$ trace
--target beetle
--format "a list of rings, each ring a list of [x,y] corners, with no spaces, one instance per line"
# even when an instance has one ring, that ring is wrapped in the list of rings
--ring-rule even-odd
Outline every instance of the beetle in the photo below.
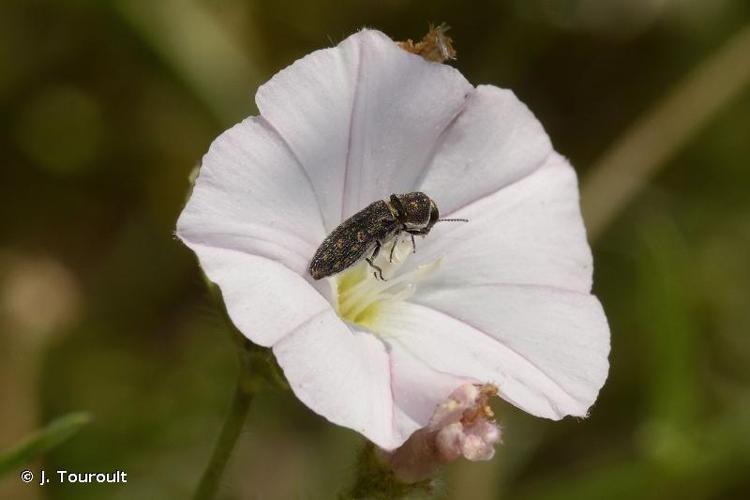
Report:
[[[391,194],[388,199],[375,201],[344,221],[327,236],[316,251],[308,268],[309,274],[316,280],[334,275],[347,269],[364,258],[374,270],[375,277],[385,281],[382,269],[373,262],[385,242],[405,232],[411,235],[413,251],[417,251],[413,235],[427,235],[436,222],[443,221],[468,221],[464,219],[439,219],[439,211],[434,201],[423,192],[411,192],[402,194]],[[390,260],[392,261],[397,238],[390,249]]]

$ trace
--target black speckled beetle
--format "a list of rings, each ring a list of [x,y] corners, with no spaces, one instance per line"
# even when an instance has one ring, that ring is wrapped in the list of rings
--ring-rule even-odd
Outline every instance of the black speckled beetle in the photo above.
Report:
[[[377,200],[345,220],[328,235],[316,251],[308,268],[310,275],[316,280],[342,272],[364,258],[375,271],[375,277],[384,280],[381,268],[373,263],[377,256],[384,242],[398,236],[402,231],[411,234],[413,250],[416,251],[414,235],[427,235],[435,223],[442,221],[468,221],[464,219],[439,219],[439,211],[434,201],[421,191],[402,194],[391,194],[388,200]],[[392,261],[397,239],[390,250],[390,258]],[[364,257],[371,252],[370,257]]]

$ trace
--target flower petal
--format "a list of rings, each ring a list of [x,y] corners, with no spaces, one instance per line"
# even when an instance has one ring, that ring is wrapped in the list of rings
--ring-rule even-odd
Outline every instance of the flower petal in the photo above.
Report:
[[[585,416],[604,382],[608,371],[609,331],[601,306],[594,296],[541,287],[495,286],[469,286],[462,289],[444,290],[414,297],[419,303],[397,303],[383,309],[377,329],[389,336],[389,342],[400,344],[438,371],[496,385],[502,398],[536,416],[558,419],[566,415]]]
[[[274,345],[273,351],[296,396],[311,409],[333,423],[354,429],[384,449],[394,449],[407,439],[395,433],[393,423],[393,401],[391,396],[389,358],[383,343],[370,333],[353,331],[339,319],[333,310],[329,309],[311,318]]]
[[[418,429],[427,426],[438,405],[446,400],[456,388],[474,380],[437,371],[415,356],[400,343],[389,344],[389,354],[392,380],[391,385],[394,404],[394,425],[399,437],[405,439]]]
[[[390,193],[408,191],[413,187],[432,159],[440,136],[460,111],[473,88],[457,70],[445,65],[428,62],[401,49],[385,35],[376,31],[364,30],[349,37],[337,47],[314,52],[280,72],[258,90],[256,101],[262,115],[285,139],[309,175],[323,210],[327,229],[331,230],[344,219],[373,201],[387,197]]]
[[[298,274],[304,274],[310,258],[325,234],[321,217],[312,188],[303,171],[276,133],[260,120],[249,118],[225,132],[214,141],[204,159],[190,198],[177,223],[177,235],[191,247],[198,245],[203,249],[214,247],[236,250],[277,260]],[[202,254],[197,251],[202,265],[206,267]]]
[[[232,321],[241,332],[255,343],[267,347],[272,345],[310,318],[324,311],[333,311],[330,302],[301,276],[280,263],[266,258],[249,254],[239,250],[204,245],[190,240],[184,241],[198,256],[203,270],[208,278],[219,286],[228,313]]]
[[[423,180],[415,187],[425,192],[436,201],[443,217],[450,217],[453,212],[528,175],[541,166],[552,151],[551,143],[541,124],[527,107],[509,90],[483,84],[469,97],[464,108],[445,133]]]
[[[438,404],[443,401],[459,386],[470,380],[437,372],[410,354],[400,345],[388,347],[370,332],[359,331],[341,322],[336,315],[327,311],[316,315],[278,342],[272,349],[297,397],[310,408],[332,422],[358,431],[382,448],[388,450],[394,449],[403,444],[411,434],[428,423]]]
[[[429,282],[420,285],[420,294],[428,290],[470,284],[519,284],[552,286],[580,292],[590,292],[593,264],[580,211],[576,174],[565,158],[555,153],[548,157],[544,165],[512,184],[466,206],[453,215],[469,219],[469,223],[453,223],[437,224],[423,242],[417,242],[417,253],[411,267],[443,256],[442,266]]]

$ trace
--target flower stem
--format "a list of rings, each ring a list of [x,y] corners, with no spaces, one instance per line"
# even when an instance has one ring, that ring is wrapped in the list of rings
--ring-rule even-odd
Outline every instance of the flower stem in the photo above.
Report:
[[[230,456],[236,444],[237,439],[242,430],[254,393],[252,385],[246,382],[250,371],[250,363],[242,360],[238,379],[230,409],[214,448],[212,455],[204,472],[194,495],[194,500],[206,500],[214,498],[220,481]],[[241,359],[245,358],[241,355]]]
[[[229,411],[214,448],[212,455],[199,483],[193,498],[197,500],[209,500],[214,498],[223,473],[243,427],[252,400],[258,390],[266,386],[285,387],[286,383],[274,362],[269,350],[253,344],[235,327],[228,314],[219,288],[204,276],[208,291],[226,324],[228,332],[236,348],[239,362],[239,371],[234,394]]]

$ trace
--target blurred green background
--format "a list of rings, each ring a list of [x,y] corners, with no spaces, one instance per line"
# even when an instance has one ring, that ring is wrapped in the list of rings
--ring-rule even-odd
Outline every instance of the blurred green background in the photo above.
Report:
[[[237,365],[231,341],[203,286],[193,255],[171,236],[186,193],[188,175],[219,132],[256,111],[252,97],[258,85],[305,53],[336,43],[362,26],[376,27],[396,39],[421,38],[430,22],[448,22],[459,56],[453,64],[471,81],[512,88],[543,122],[558,150],[573,160],[584,185],[606,151],[618,147],[626,130],[675,95],[677,85],[750,24],[748,0],[534,0],[458,2],[433,1],[136,0],[6,0],[0,3],[0,278],[0,451],[57,417],[73,411],[87,411],[94,420],[66,442],[31,463],[31,470],[128,471],[127,485],[41,487],[18,480],[19,467],[0,477],[0,499],[175,499],[189,496],[207,459],[232,394]],[[453,463],[444,473],[446,496],[454,499],[750,498],[750,91],[745,76],[712,75],[719,85],[735,77],[739,89],[699,119],[694,131],[654,165],[656,172],[591,239],[596,261],[595,292],[604,304],[612,329],[611,375],[588,419],[553,422],[532,418],[499,401],[496,406],[506,440],[491,463]],[[221,488],[220,498],[330,498],[349,483],[362,438],[311,413],[289,393],[268,391],[258,396]],[[678,125],[703,104],[700,98],[680,101],[663,123]],[[606,200],[619,182],[598,184],[595,195]],[[635,147],[634,168],[653,152]],[[750,49],[729,68],[748,67]]]

